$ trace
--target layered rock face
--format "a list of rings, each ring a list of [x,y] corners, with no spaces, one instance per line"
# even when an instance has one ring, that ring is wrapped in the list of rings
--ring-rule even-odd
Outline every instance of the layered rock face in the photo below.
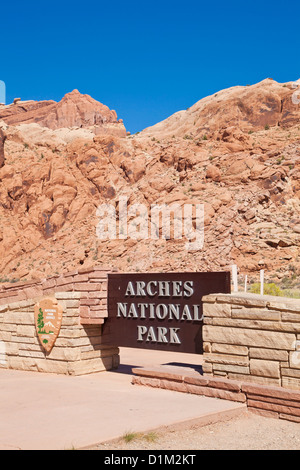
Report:
[[[6,139],[6,136],[2,129],[0,127],[0,169],[4,164],[5,160],[4,151],[4,143]]]
[[[281,84],[269,79],[250,87],[234,87],[201,100],[186,111],[180,111],[166,120],[133,136],[127,136],[123,123],[117,121],[113,111],[101,114],[103,123],[97,120],[99,106],[93,103],[86,114],[80,111],[89,99],[73,92],[59,103],[19,103],[2,108],[0,117],[6,122],[5,165],[0,170],[0,266],[3,280],[39,278],[91,265],[113,266],[122,271],[191,271],[226,270],[236,263],[241,274],[248,274],[248,280],[257,280],[260,269],[264,269],[266,278],[278,282],[288,279],[296,280],[300,269],[299,248],[300,221],[299,130],[300,106],[293,103],[294,88],[291,83]],[[198,250],[188,251],[185,247],[186,240],[172,237],[152,239],[119,236],[115,239],[100,239],[96,232],[99,221],[98,206],[111,203],[119,216],[119,196],[127,196],[129,209],[136,203],[142,203],[149,213],[152,204],[204,205],[204,246]],[[129,213],[129,222],[138,223],[136,216]]]
[[[20,101],[16,100],[13,104],[0,108],[0,119],[9,125],[15,125],[35,123],[53,130],[63,128],[77,127],[78,128],[89,128],[94,127],[96,133],[106,133],[107,130],[114,130],[116,135],[125,135],[126,131],[121,120],[118,121],[116,112],[95,100],[88,95],[82,95],[77,89],[65,95],[60,102],[50,101],[43,101],[39,102],[33,101]]]
[[[295,91],[293,82],[282,85],[271,79],[267,79],[255,85],[243,87],[238,86],[224,90],[203,99],[184,111],[179,111],[165,120],[143,131],[143,135],[150,135],[158,138],[167,137],[188,135],[195,137],[205,136],[220,140],[227,128],[235,128],[241,132],[258,131],[266,127],[280,126],[281,128],[293,126],[299,124],[299,107],[293,103],[292,95]]]

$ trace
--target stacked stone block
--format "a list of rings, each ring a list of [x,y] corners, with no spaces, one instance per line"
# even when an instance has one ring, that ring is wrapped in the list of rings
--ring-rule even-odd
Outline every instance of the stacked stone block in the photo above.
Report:
[[[82,324],[89,325],[100,325],[104,323],[104,320],[107,316],[107,275],[112,269],[100,266],[95,266],[64,273],[39,280],[24,281],[13,283],[7,283],[1,286],[0,291],[0,305],[47,295],[51,295],[57,292],[81,292],[80,309],[80,320]]]
[[[58,292],[54,294],[58,302],[63,308],[62,322],[60,332],[50,353],[46,353],[40,345],[34,321],[34,306],[40,298],[17,301],[0,305],[0,368],[5,368],[73,375],[79,375],[101,371],[118,367],[119,361],[119,349],[109,344],[109,339],[102,335],[102,326],[93,324],[83,325],[80,320],[81,292]],[[87,295],[83,293],[83,301]]]
[[[246,409],[257,414],[269,417],[283,419],[300,423],[300,391],[266,385],[261,385],[218,377],[204,376],[193,374],[189,372],[184,373],[176,371],[176,367],[173,367],[174,371],[171,373],[167,371],[162,367],[160,370],[155,368],[141,368],[133,369],[134,375],[131,382],[135,385],[141,385],[166,389],[175,391],[228,400],[238,402],[245,405]]]
[[[246,405],[247,409],[260,415],[300,422],[300,301],[286,298],[238,293],[240,294],[213,294],[203,297],[203,312],[204,316],[203,335],[203,345],[204,351],[202,361],[203,375],[187,369],[183,372],[175,367],[162,366],[158,368],[149,367],[133,369],[134,375],[132,383],[136,385],[144,385],[239,402]]]
[[[236,380],[300,390],[300,301],[286,298],[239,293],[241,294],[213,294],[203,297],[204,324],[203,329],[204,353],[203,357],[204,361],[203,367],[204,375],[211,375]]]

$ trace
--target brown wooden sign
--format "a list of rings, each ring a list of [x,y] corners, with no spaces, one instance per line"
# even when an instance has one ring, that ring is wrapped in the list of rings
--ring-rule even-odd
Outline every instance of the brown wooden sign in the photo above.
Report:
[[[63,310],[62,306],[58,304],[56,298],[45,298],[36,304],[34,309],[35,317],[35,322],[37,334],[40,341],[41,345],[45,350],[46,352],[50,352],[55,342],[60,330],[62,320],[62,316]]]
[[[202,296],[212,293],[230,293],[230,272],[196,272],[191,273],[148,273],[108,274],[108,317],[104,325],[104,332],[110,334],[111,342],[118,346],[183,352],[190,353],[202,353]]]

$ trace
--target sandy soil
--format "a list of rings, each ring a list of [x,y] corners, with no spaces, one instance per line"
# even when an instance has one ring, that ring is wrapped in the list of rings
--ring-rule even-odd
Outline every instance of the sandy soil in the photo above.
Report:
[[[151,433],[140,434],[136,434],[130,442],[126,442],[125,436],[115,441],[101,444],[92,448],[92,450],[300,450],[300,423],[297,423],[279,419],[262,417],[252,413],[249,413],[242,416],[223,422],[213,424],[202,427],[192,427],[188,429],[173,431],[159,430]],[[134,430],[130,431],[134,434]]]

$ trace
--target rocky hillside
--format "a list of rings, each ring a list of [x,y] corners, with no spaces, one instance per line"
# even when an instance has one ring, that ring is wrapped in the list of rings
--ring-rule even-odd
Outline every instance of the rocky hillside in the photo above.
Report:
[[[84,266],[102,264],[115,267],[122,271],[197,271],[230,269],[231,264],[237,264],[242,275],[247,274],[250,280],[256,280],[260,269],[264,269],[267,279],[285,283],[296,281],[300,270],[300,170],[299,152],[300,136],[300,105],[293,103],[292,96],[295,91],[291,83],[281,84],[268,79],[256,85],[231,88],[201,100],[187,110],[178,112],[164,121],[133,136],[127,135],[123,123],[118,120],[115,112],[76,91],[66,95],[61,102],[20,102],[0,108],[1,128],[7,137],[4,145],[5,161],[0,171],[0,266],[2,280],[39,278]],[[133,239],[101,240],[96,237],[97,207],[104,202],[115,204],[118,212],[119,195],[127,196],[131,206],[134,202],[144,203],[148,209],[154,203],[205,204],[205,236],[203,250],[186,251],[184,239],[137,240]]]

